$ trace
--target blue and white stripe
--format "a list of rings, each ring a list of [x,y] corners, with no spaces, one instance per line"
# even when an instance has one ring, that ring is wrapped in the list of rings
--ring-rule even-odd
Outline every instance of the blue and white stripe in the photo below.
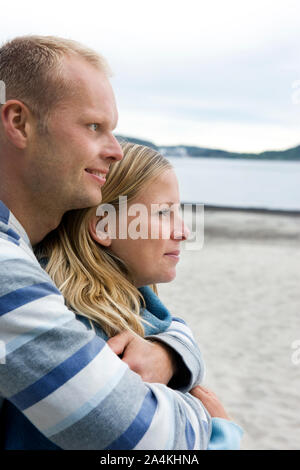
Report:
[[[152,450],[161,449],[165,450],[172,449],[172,446],[175,440],[175,415],[174,402],[172,393],[170,393],[168,388],[158,384],[148,384],[154,396],[156,397],[157,405],[153,419],[145,434],[135,447],[135,450],[139,450],[152,449]]]
[[[76,319],[75,314],[66,308],[63,297],[39,265],[34,255],[28,238],[23,228],[0,200],[0,340],[5,344],[6,364],[0,364],[0,401],[4,398],[11,401],[43,435],[63,449],[173,449],[206,448],[210,433],[209,426],[204,426],[206,413],[197,399],[159,384],[147,384],[113,353],[103,340]],[[188,327],[176,319],[170,324],[170,330],[160,335],[163,342],[169,336],[171,342],[178,341],[180,354],[192,349],[194,340]],[[195,363],[197,354],[189,353]]]

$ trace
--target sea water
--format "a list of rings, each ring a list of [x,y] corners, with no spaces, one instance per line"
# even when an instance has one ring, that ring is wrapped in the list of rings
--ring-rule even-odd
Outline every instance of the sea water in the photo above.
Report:
[[[174,167],[179,180],[181,198],[182,202],[202,203],[208,205],[224,207],[261,209],[291,211],[300,211],[300,162],[241,160],[209,158],[167,157]]]

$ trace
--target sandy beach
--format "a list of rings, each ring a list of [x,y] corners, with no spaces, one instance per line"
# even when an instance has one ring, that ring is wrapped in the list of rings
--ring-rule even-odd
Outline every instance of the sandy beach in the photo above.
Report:
[[[182,250],[181,259],[177,269],[177,277],[172,283],[159,285],[159,295],[174,315],[183,317],[191,328],[202,351],[206,366],[205,384],[219,396],[228,412],[245,431],[241,449],[300,449],[300,365],[291,359],[293,354],[292,343],[300,338],[300,216],[291,214],[205,209],[205,240],[201,251]]]

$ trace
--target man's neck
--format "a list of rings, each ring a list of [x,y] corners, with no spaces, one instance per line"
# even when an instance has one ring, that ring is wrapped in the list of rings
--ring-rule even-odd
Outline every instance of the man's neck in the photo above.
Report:
[[[26,200],[26,198],[21,199],[18,197],[5,194],[0,189],[0,198],[16,218],[23,227],[27,234],[32,246],[33,246],[42,240],[45,236],[59,225],[63,214],[56,211],[51,210],[51,208],[43,206],[42,204]]]

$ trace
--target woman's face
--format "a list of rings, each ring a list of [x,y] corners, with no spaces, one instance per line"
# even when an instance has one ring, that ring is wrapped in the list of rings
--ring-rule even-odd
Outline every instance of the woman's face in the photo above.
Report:
[[[179,260],[180,250],[180,243],[188,237],[189,231],[184,225],[179,212],[180,208],[179,190],[177,178],[173,170],[169,169],[164,171],[161,175],[146,187],[144,192],[140,193],[128,206],[127,219],[127,237],[112,239],[109,249],[127,264],[133,275],[136,288],[154,283],[169,282],[176,277],[176,266]],[[139,233],[143,233],[144,238],[137,238]],[[119,225],[117,222],[117,237]]]

